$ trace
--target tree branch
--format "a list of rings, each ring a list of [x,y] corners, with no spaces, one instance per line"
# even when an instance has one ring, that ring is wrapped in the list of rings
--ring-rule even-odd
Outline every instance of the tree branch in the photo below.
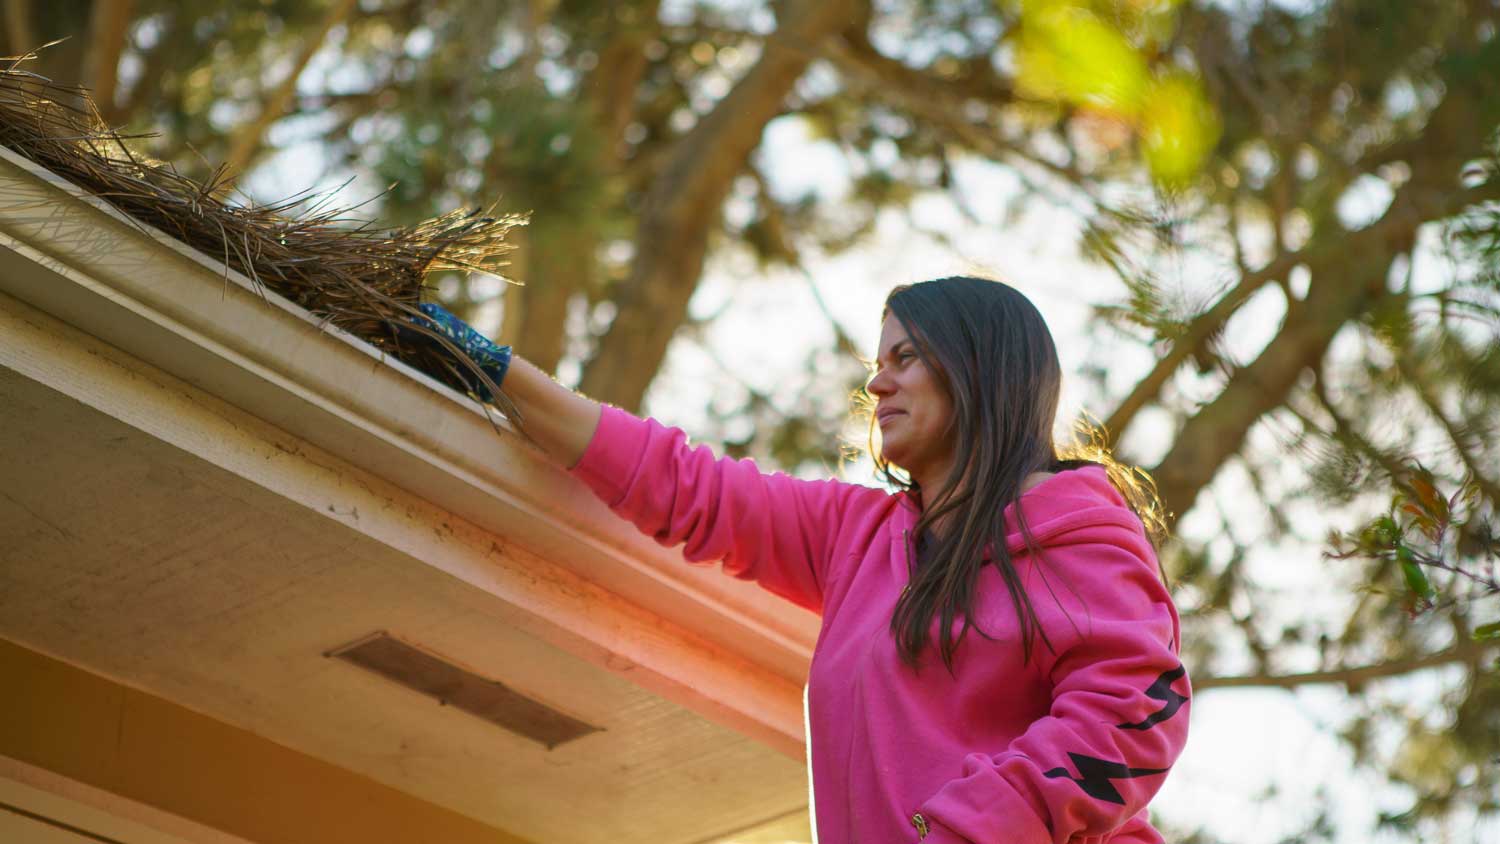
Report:
[[[13,56],[19,56],[39,47],[33,27],[27,0],[3,0],[4,25],[6,30],[8,51]]]
[[[1194,318],[1147,375],[1138,382],[1104,422],[1105,436],[1113,443],[1141,409],[1154,401],[1176,371],[1206,339],[1222,328],[1243,303],[1267,283],[1289,273],[1305,257],[1299,252],[1281,253],[1276,259],[1259,270],[1243,275],[1238,283],[1221,297],[1206,311]]]
[[[1314,367],[1313,393],[1334,424],[1334,431],[1323,435],[1336,440],[1375,461],[1390,479],[1399,478],[1404,469],[1397,458],[1379,447],[1360,432],[1354,425],[1339,412],[1327,390],[1324,361]],[[1310,418],[1290,408],[1294,414],[1308,427],[1317,428]]]
[[[1333,684],[1343,685],[1352,692],[1371,681],[1403,675],[1422,670],[1456,663],[1479,664],[1486,655],[1500,646],[1490,643],[1462,642],[1432,653],[1359,666],[1290,674],[1258,674],[1254,675],[1192,678],[1192,686],[1195,692],[1212,689],[1233,688],[1274,688],[1293,689],[1308,685]]]
[[[595,227],[575,219],[539,214],[525,233],[515,259],[526,263],[520,271],[527,283],[504,290],[504,337],[526,351],[529,360],[545,371],[554,373],[568,351],[567,317],[570,302],[577,295],[596,296],[600,285],[597,252],[602,233]],[[635,115],[637,91],[648,65],[644,47],[657,32],[658,2],[615,5],[610,11],[608,40],[598,50],[598,63],[581,84],[581,93],[591,126],[601,139],[605,153],[601,164],[607,178],[616,177],[622,168],[625,130]],[[528,27],[530,31],[526,74],[534,74],[535,60],[540,58],[539,33],[541,18],[555,13],[555,3],[548,6],[532,1]],[[491,164],[500,164],[500,157],[494,157]]]
[[[1256,360],[1235,372],[1218,396],[1189,418],[1177,434],[1171,450],[1151,471],[1171,520],[1191,507],[1200,489],[1211,480],[1227,457],[1239,452],[1251,427],[1266,413],[1281,405],[1303,370],[1318,364],[1337,331],[1348,321],[1367,309],[1372,289],[1385,278],[1383,272],[1396,255],[1374,243],[1362,244],[1351,241],[1351,247],[1364,247],[1350,253],[1350,266],[1335,268],[1326,265],[1334,261],[1343,262],[1343,253],[1323,256],[1328,278],[1314,269],[1315,285],[1306,300],[1290,302],[1282,327]]]
[[[1347,235],[1335,248],[1320,243],[1315,252],[1305,250],[1314,281],[1305,300],[1289,302],[1282,328],[1254,361],[1235,372],[1221,393],[1189,419],[1176,436],[1173,447],[1151,472],[1172,520],[1191,507],[1200,489],[1212,479],[1225,459],[1240,450],[1248,431],[1262,415],[1283,404],[1302,372],[1318,363],[1338,330],[1365,311],[1383,293],[1387,269],[1397,256],[1410,250],[1421,224],[1443,218],[1500,190],[1500,184],[1455,191],[1435,188],[1451,179],[1444,162],[1438,162],[1425,173],[1417,174],[1399,190],[1384,216],[1373,225]]]
[[[582,87],[593,111],[595,125],[604,139],[610,162],[618,167],[622,157],[625,131],[635,114],[637,90],[649,64],[644,48],[659,29],[658,16],[659,0],[652,0],[638,8],[632,5],[620,4],[611,12],[619,26],[608,41],[598,52],[598,63]]]
[[[116,124],[127,122],[152,98],[160,98],[164,94],[162,81],[172,68],[173,60],[180,60],[181,55],[178,51],[190,32],[190,23],[183,12],[179,10],[167,14],[165,23],[156,44],[142,56],[142,69],[126,93],[124,103],[116,109],[113,119]]]
[[[94,0],[89,21],[88,83],[101,116],[106,123],[113,124],[119,116],[115,103],[119,61],[125,45],[127,31],[134,12],[135,0]]]
[[[322,46],[330,31],[353,10],[358,0],[335,0],[319,25],[309,36],[296,56],[288,73],[266,101],[257,116],[234,133],[222,165],[231,178],[238,178],[254,157],[269,126],[283,115],[295,96],[297,82],[309,62]]]
[[[677,327],[682,323],[705,262],[710,232],[716,227],[733,180],[743,170],[767,123],[784,109],[784,101],[815,55],[813,47],[829,34],[846,26],[860,0],[825,0],[821,2],[783,6],[784,20],[767,40],[759,60],[716,106],[675,144],[642,202],[635,242],[635,259],[630,276],[621,286],[616,319],[599,343],[598,352],[586,367],[580,389],[597,399],[629,408],[638,408]]]
[[[820,52],[842,70],[873,82],[876,90],[898,95],[905,101],[921,109],[926,102],[939,102],[950,108],[971,101],[981,101],[992,107],[1018,102],[1022,99],[1010,79],[993,74],[960,80],[930,75],[899,60],[891,58],[878,51],[871,43],[863,27],[852,27],[844,30],[839,36],[820,43]]]
[[[842,38],[831,38],[820,44],[820,52],[840,70],[846,82],[873,97],[883,99],[927,124],[948,134],[960,145],[980,155],[996,160],[1019,159],[1062,178],[1092,198],[1087,177],[1070,165],[1060,165],[1006,142],[994,128],[977,123],[963,114],[966,103],[981,100],[990,108],[1019,101],[1013,89],[998,83],[968,89],[956,88],[944,80],[929,76],[898,61],[884,56],[848,34]]]
[[[1500,508],[1500,484],[1486,475],[1471,453],[1473,436],[1458,427],[1443,410],[1439,396],[1434,393],[1430,380],[1424,377],[1407,353],[1401,353],[1396,358],[1397,368],[1430,413],[1440,424],[1452,443],[1462,464],[1478,485],[1481,492],[1495,507]]]

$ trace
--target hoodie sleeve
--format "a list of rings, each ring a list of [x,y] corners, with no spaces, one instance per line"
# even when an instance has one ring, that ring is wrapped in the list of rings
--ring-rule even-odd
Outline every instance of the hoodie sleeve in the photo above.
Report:
[[[834,481],[805,481],[781,473],[763,474],[750,459],[717,458],[708,446],[689,446],[684,432],[606,405],[590,444],[578,464],[569,470],[617,513],[666,547],[682,544],[684,556],[690,562],[723,560],[725,572],[742,579],[753,580],[768,590],[808,609],[821,612],[828,567],[840,525],[853,499],[860,494],[885,495],[880,490]]]
[[[1178,619],[1170,598],[1157,573],[1154,554],[1143,536],[1136,534],[1124,542],[1088,542],[1046,549],[1068,583],[1057,588],[1057,595],[1076,593],[1067,607],[1071,623],[1056,614],[1043,619],[1056,648],[1048,676],[1053,686],[1050,710],[1001,752],[974,752],[963,757],[960,776],[945,783],[921,808],[935,824],[923,844],[1006,841],[1016,844],[1059,843],[1108,834],[1142,812],[1185,745],[1187,735],[1189,684],[1178,654]],[[1052,599],[1034,597],[1039,610]]]

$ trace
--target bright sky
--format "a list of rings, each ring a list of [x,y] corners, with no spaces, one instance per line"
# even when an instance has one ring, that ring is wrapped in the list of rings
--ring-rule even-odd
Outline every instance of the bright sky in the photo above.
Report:
[[[1113,398],[1090,393],[1082,369],[1108,362],[1108,383],[1115,398],[1150,368],[1152,357],[1140,344],[1106,342],[1102,333],[1086,331],[1090,305],[1120,298],[1124,289],[1106,270],[1080,261],[1073,246],[1077,220],[1040,202],[1015,225],[1001,224],[1002,202],[1022,188],[1012,172],[973,161],[958,168],[963,192],[985,225],[973,226],[943,197],[923,197],[914,204],[912,218],[922,229],[947,231],[956,245],[956,252],[915,231],[901,215],[888,214],[870,242],[839,257],[808,261],[823,300],[868,355],[874,351],[882,299],[894,284],[974,271],[998,275],[1033,298],[1055,335],[1065,373],[1063,420],[1083,409],[1104,417]],[[1338,689],[1310,688],[1294,693],[1275,690],[1206,691],[1193,705],[1191,742],[1153,806],[1158,818],[1179,831],[1201,826],[1227,842],[1275,844],[1310,822],[1324,801],[1337,809],[1332,818],[1338,844],[1408,840],[1374,830],[1377,811],[1404,807],[1403,798],[1371,773],[1358,771],[1334,734],[1351,712]],[[731,304],[706,338],[719,358],[747,383],[769,389],[802,366],[805,351],[797,338],[827,346],[831,333],[802,276],[789,272],[762,273],[731,258],[712,265],[692,304],[700,316]],[[843,158],[824,144],[810,141],[797,119],[781,119],[770,125],[762,153],[777,192],[792,197],[810,189],[837,197],[845,187]],[[1259,548],[1249,567],[1287,607],[1323,606],[1336,613],[1353,592],[1330,574],[1315,542]],[[705,425],[704,384],[725,378],[717,363],[691,341],[676,341],[649,397],[648,411],[691,432]],[[315,144],[290,142],[303,133],[281,124],[271,137],[286,147],[254,171],[247,185],[250,194],[267,200],[296,193],[316,183],[331,189],[348,175],[324,173],[321,151]],[[1284,306],[1275,293],[1253,302],[1229,329],[1229,347],[1251,356],[1274,332]],[[1144,414],[1125,443],[1135,460],[1148,464],[1166,450],[1171,432],[1164,414]],[[1428,702],[1453,685],[1456,674],[1431,673],[1378,687],[1377,693]],[[1224,502],[1248,502],[1243,473],[1233,467],[1221,473],[1210,492]],[[1202,508],[1179,526],[1183,534],[1207,539],[1221,529],[1208,508]],[[1450,830],[1453,842],[1500,841],[1499,822]],[[1263,518],[1256,507],[1226,506],[1232,525],[1252,525]],[[1314,539],[1325,533],[1324,513],[1293,513]],[[345,188],[347,201],[360,201],[384,187],[365,180]],[[847,479],[874,484],[866,462],[845,468]],[[1352,202],[1350,216],[1389,200],[1376,195]],[[1185,391],[1212,389],[1184,375],[1176,384]],[[493,308],[482,326],[492,331],[500,322]],[[1311,665],[1287,665],[1286,670],[1307,670]]]

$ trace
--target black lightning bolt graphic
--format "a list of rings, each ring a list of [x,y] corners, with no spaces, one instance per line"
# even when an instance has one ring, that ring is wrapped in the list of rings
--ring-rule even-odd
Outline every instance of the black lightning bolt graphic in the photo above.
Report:
[[[1162,674],[1146,689],[1145,694],[1150,698],[1164,702],[1163,707],[1140,722],[1118,724],[1116,728],[1132,730],[1145,730],[1172,717],[1188,699],[1171,688],[1171,684],[1185,675],[1185,668],[1180,665],[1178,667]]]
[[[1047,778],[1067,777],[1080,786],[1085,793],[1092,797],[1115,804],[1124,805],[1124,798],[1109,780],[1141,777],[1165,773],[1168,769],[1131,768],[1123,764],[1070,752],[1069,756],[1080,776],[1073,778],[1065,768],[1055,768],[1044,773]]]

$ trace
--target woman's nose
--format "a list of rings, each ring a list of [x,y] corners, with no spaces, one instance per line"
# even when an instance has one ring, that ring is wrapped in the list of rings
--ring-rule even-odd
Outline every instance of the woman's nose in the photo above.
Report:
[[[878,372],[866,384],[865,389],[867,393],[877,397],[882,397],[893,393],[893,385],[888,374],[884,372]]]

